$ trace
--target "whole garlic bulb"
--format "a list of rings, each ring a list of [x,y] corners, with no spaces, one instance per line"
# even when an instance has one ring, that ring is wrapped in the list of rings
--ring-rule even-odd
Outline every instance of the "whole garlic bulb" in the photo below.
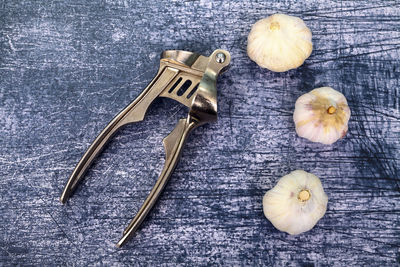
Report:
[[[275,14],[260,20],[254,24],[248,37],[248,43],[247,50],[248,56],[260,66],[276,72],[282,72],[299,67],[310,55],[312,51],[311,31],[305,24],[302,19],[284,14]]]
[[[348,123],[350,116],[350,109],[348,106],[347,101],[343,94],[329,87],[323,87],[312,90],[308,93],[303,95],[298,98],[295,105],[295,109],[293,117],[296,127],[296,131],[298,135],[314,142],[319,142],[325,144],[331,144],[335,142],[346,135],[348,128]]]
[[[263,198],[263,210],[266,217],[278,230],[286,232],[292,235],[300,234],[313,228],[318,221],[322,218],[326,211],[328,198],[324,191],[321,183],[318,177],[302,170],[296,170],[287,175],[282,177],[274,188],[266,192]]]

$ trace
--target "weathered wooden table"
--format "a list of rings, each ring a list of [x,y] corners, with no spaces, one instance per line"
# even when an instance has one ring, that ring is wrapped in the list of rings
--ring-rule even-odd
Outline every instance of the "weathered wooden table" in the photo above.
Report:
[[[337,266],[358,265],[392,266],[400,263],[400,51],[400,1],[386,1],[197,1],[61,0],[55,1],[2,0],[0,8],[0,265],[139,265],[268,265]],[[182,49],[207,54],[218,48],[230,50],[232,57],[232,67],[218,81],[219,121],[196,130],[187,143],[182,159],[160,199],[134,238],[123,249],[116,249],[114,245],[152,187],[164,163],[164,153],[161,141],[187,111],[172,101],[160,100],[153,105],[145,122],[124,128],[98,159],[67,206],[60,205],[59,196],[74,166],[92,141],[114,115],[138,95],[158,69],[159,55],[164,49]],[[303,169],[319,176],[329,197],[328,211],[313,230],[297,236],[290,236],[275,229],[262,213],[262,196],[282,176],[296,169]],[[283,73],[274,73],[260,68],[246,56],[247,35],[253,22],[277,12],[300,16],[312,30],[314,47],[311,57],[298,69]],[[302,94],[319,86],[331,86],[347,96],[352,113],[348,136],[331,146],[312,143],[296,135],[292,118],[295,100]]]

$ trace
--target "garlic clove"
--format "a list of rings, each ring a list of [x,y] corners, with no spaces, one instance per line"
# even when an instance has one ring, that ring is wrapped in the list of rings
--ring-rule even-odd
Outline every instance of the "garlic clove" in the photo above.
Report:
[[[295,17],[282,14],[275,14],[258,21],[253,25],[248,37],[248,43],[247,50],[248,56],[260,66],[276,72],[282,72],[299,67],[310,55],[312,51],[311,31],[300,18]]]
[[[296,131],[299,136],[307,139],[313,142],[319,142],[325,144],[331,144],[335,142],[339,139],[345,136],[348,130],[348,123],[351,113],[347,103],[347,101],[343,94],[329,87],[323,87],[312,90],[308,93],[301,96],[297,99],[293,116],[294,122],[296,126]]]
[[[263,198],[263,210],[266,217],[278,230],[286,232],[292,235],[299,234],[307,231],[313,228],[318,221],[322,218],[326,211],[328,198],[324,191],[321,183],[318,177],[302,170],[296,170],[285,176],[280,179],[274,188],[266,192]]]

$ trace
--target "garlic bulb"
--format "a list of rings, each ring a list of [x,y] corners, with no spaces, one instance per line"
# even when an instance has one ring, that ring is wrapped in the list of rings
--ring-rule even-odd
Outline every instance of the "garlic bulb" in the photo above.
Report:
[[[305,24],[302,19],[295,17],[282,14],[275,14],[260,20],[254,24],[248,37],[248,43],[247,50],[248,56],[260,66],[276,72],[282,72],[299,67],[303,64],[304,60],[308,58],[312,51],[311,31]]]
[[[321,87],[299,97],[296,102],[293,118],[296,126],[296,131],[298,135],[314,142],[319,142],[325,144],[331,144],[335,142],[346,135],[348,128],[348,123],[350,116],[350,111],[346,99],[343,94],[329,87]]]
[[[282,177],[274,188],[266,192],[263,198],[263,210],[266,217],[278,230],[286,232],[292,235],[299,234],[313,228],[318,221],[322,218],[326,211],[328,198],[324,191],[321,183],[318,177],[302,170],[296,170],[287,175]]]

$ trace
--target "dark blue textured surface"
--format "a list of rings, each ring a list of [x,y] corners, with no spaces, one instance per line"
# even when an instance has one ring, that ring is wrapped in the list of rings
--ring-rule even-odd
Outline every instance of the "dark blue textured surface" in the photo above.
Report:
[[[400,1],[200,1],[160,1],[98,0],[21,1],[2,0],[0,6],[0,265],[73,265],[84,266],[96,264],[120,266],[137,264],[238,265],[377,265],[395,265],[400,263],[400,152],[400,59]],[[180,163],[160,199],[134,238],[122,250],[114,247],[124,228],[137,211],[155,182],[164,162],[162,139],[186,113],[186,109],[165,98],[155,102],[145,122],[123,128],[91,168],[84,181],[65,207],[58,200],[71,171],[91,142],[113,116],[138,95],[156,73],[160,54],[164,49],[183,49],[208,55],[217,47],[229,50],[232,56],[232,67],[218,81],[219,122],[198,128],[189,139]],[[304,169],[319,176],[329,197],[328,212],[313,230],[298,236],[289,236],[276,230],[262,215],[262,195],[282,176],[296,169]],[[314,47],[311,57],[300,68],[284,73],[272,73],[259,67],[246,56],[246,36],[254,22],[277,11],[301,17],[312,30]],[[312,143],[296,136],[292,116],[295,100],[301,95],[319,86],[331,86],[347,96],[352,113],[347,137],[330,146]]]

